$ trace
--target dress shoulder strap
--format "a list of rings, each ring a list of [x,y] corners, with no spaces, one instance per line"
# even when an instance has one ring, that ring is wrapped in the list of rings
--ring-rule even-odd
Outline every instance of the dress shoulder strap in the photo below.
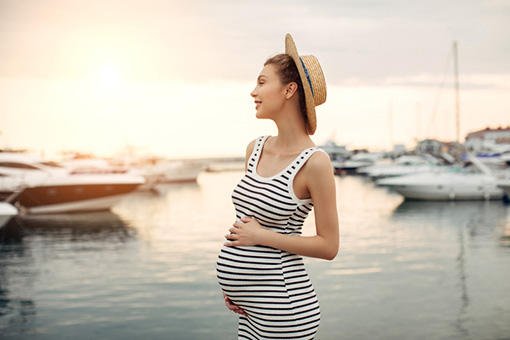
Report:
[[[324,150],[318,147],[312,147],[302,151],[302,152],[294,161],[289,167],[286,172],[285,177],[289,177],[287,178],[292,181],[293,179],[302,167],[314,153],[319,152],[325,152]]]
[[[269,137],[269,135],[265,135],[267,136],[261,136],[256,139],[255,142],[253,150],[247,163],[247,172],[252,173],[253,173],[256,168],[259,161],[263,146],[265,142]]]
[[[290,195],[295,202],[299,204],[314,204],[310,199],[299,199],[296,195],[294,191],[294,179],[298,172],[309,159],[311,156],[317,152],[326,152],[320,148],[316,147],[312,147],[307,149],[306,149],[290,164],[285,173],[280,176],[285,179],[287,187],[288,185]]]

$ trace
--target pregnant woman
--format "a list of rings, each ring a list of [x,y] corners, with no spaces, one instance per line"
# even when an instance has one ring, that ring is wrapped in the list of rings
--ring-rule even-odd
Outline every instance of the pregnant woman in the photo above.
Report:
[[[246,153],[246,173],[232,193],[232,198],[236,213],[236,221],[230,229],[218,258],[217,275],[228,308],[239,314],[238,339],[313,339],[319,326],[320,314],[318,299],[303,264],[301,255],[332,260],[338,252],[339,236],[334,175],[330,160],[327,154],[315,146],[310,137],[315,132],[317,124],[315,107],[326,101],[326,83],[318,60],[313,56],[299,56],[292,37],[287,34],[285,42],[285,54],[279,54],[267,60],[257,79],[257,84],[251,95],[254,99],[257,119],[272,119],[278,127],[278,136],[265,136],[257,138],[248,145]],[[313,206],[316,232],[314,236],[301,236],[302,225]]]

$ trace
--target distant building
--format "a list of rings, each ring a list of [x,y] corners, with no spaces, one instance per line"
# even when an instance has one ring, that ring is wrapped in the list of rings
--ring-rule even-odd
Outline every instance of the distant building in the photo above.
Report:
[[[419,154],[425,153],[435,155],[441,154],[443,143],[439,141],[431,139],[427,139],[420,141],[417,143],[416,152]]]
[[[506,128],[500,127],[496,129],[487,128],[483,130],[478,131],[469,133],[466,137],[465,146],[467,150],[476,152],[481,151],[494,151],[510,149],[510,126]]]
[[[415,150],[417,154],[430,154],[434,156],[438,156],[443,158],[448,157],[453,157],[459,159],[464,152],[465,154],[465,147],[461,144],[457,142],[444,142],[432,139],[424,139],[426,140],[419,141]],[[451,155],[446,157],[445,154]]]
[[[447,142],[443,143],[443,145],[441,154],[444,158],[444,154],[448,154],[458,159],[460,159],[462,155],[466,152],[466,150],[463,144],[454,141],[452,142]]]
[[[352,153],[345,148],[347,147],[337,145],[334,141],[330,140],[328,140],[324,145],[320,146],[330,157],[333,160],[342,160],[350,157]]]

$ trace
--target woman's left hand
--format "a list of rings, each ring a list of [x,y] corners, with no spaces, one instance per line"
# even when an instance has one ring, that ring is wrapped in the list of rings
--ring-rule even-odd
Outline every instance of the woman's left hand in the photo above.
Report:
[[[258,245],[262,244],[264,233],[268,231],[262,227],[256,219],[249,217],[243,217],[240,222],[235,222],[232,228],[229,229],[230,233],[224,236],[228,240],[224,245],[231,246],[249,246]]]

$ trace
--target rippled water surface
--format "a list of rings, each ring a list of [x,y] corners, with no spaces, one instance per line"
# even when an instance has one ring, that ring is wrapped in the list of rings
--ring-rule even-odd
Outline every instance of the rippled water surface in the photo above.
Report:
[[[110,212],[38,216],[26,216],[8,225],[0,245],[0,338],[33,339],[236,339],[237,316],[225,308],[215,274],[215,261],[227,229],[233,222],[234,215],[229,193],[243,174],[239,172],[201,174],[197,184],[169,185],[160,187],[158,193],[136,193],[126,198]],[[341,235],[341,251],[333,262],[306,258],[306,265],[321,303],[322,318],[317,339],[510,339],[510,207],[499,201],[451,203],[402,202],[399,195],[374,186],[370,181],[357,177],[337,177],[337,185]],[[307,221],[305,234],[313,234],[313,214]]]

